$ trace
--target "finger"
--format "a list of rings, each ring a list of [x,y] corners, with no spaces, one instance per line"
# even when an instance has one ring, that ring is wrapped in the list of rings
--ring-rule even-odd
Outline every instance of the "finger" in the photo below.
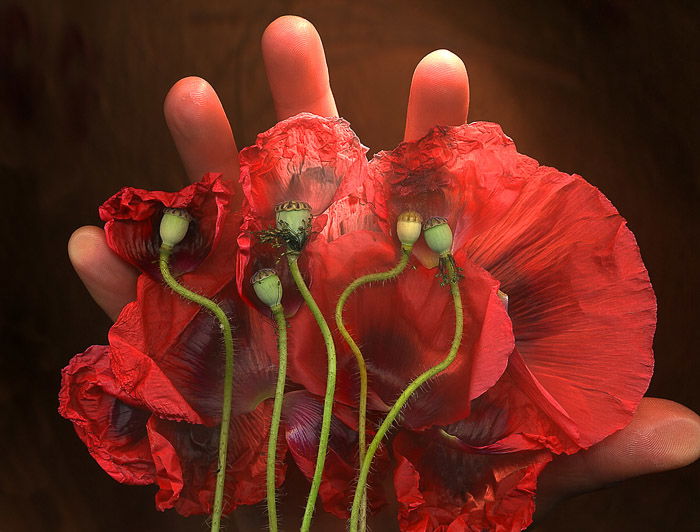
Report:
[[[537,516],[541,516],[558,501],[565,497],[598,489],[614,482],[649,473],[671,470],[685,466],[700,458],[700,416],[682,405],[664,399],[646,398],[641,402],[633,420],[626,428],[612,435],[587,451],[555,459],[542,473],[539,483],[537,505]]]
[[[337,116],[337,108],[330,88],[328,70],[323,47],[319,34],[311,23],[302,18],[294,16],[282,16],[271,23],[266,29],[262,38],[262,50],[267,74],[278,119],[282,120],[302,112],[308,112],[321,116]]]
[[[78,229],[72,234],[68,244],[68,254],[73,266],[94,300],[107,314],[114,321],[125,304],[136,299],[136,285],[137,273],[132,267],[123,261],[108,248],[103,230],[93,226],[86,226]]]
[[[197,77],[187,77],[177,82],[169,91],[164,101],[164,112],[166,121],[189,178],[193,182],[199,180],[206,172],[220,172],[236,181],[238,176],[238,164],[237,149],[230,125],[216,92],[205,80]]]
[[[437,125],[460,125],[466,122],[469,103],[469,86],[467,72],[464,64],[458,56],[446,50],[437,50],[424,57],[417,66],[414,72],[411,85],[408,105],[404,140],[411,141],[421,138],[433,127]]]

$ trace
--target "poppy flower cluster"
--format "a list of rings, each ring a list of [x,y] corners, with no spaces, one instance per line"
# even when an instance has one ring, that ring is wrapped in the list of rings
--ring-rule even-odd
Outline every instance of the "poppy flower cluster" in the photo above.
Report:
[[[368,483],[367,512],[378,511],[388,498],[396,498],[401,531],[519,531],[531,524],[538,475],[554,455],[584,450],[627,425],[648,385],[653,366],[652,341],[655,325],[655,298],[633,235],[608,199],[579,176],[560,172],[521,154],[497,124],[483,122],[433,129],[426,137],[366,159],[366,150],[344,120],[302,114],[279,123],[240,153],[242,212],[232,210],[233,183],[224,176],[208,174],[199,182],[173,193],[124,188],[99,208],[110,249],[140,270],[136,300],[126,306],[110,330],[108,346],[93,346],[73,358],[63,372],[59,411],[70,421],[98,464],[120,483],[157,485],[156,506],[188,515],[212,511],[224,376],[224,357],[219,323],[209,312],[177,295],[165,284],[158,269],[159,225],[165,209],[185,210],[192,220],[170,259],[171,272],[183,286],[217,302],[231,322],[235,347],[230,436],[227,454],[225,512],[264,500],[267,447],[278,368],[277,331],[268,306],[258,300],[249,281],[260,269],[275,269],[282,285],[281,303],[288,321],[289,360],[275,473],[275,485],[282,486],[290,460],[311,480],[316,463],[327,381],[327,353],[313,314],[302,299],[280,249],[259,236],[275,224],[275,206],[290,201],[307,203],[313,217],[297,264],[322,314],[331,319],[343,289],[360,276],[392,269],[402,256],[395,225],[403,212],[444,218],[452,231],[451,255],[460,275],[458,286],[463,308],[463,334],[454,362],[412,395],[377,453]],[[365,356],[367,379],[367,439],[371,439],[383,418],[412,379],[444,359],[453,341],[456,317],[449,289],[441,284],[438,257],[421,239],[414,246],[406,269],[395,279],[358,288],[345,304],[344,324]],[[356,357],[334,329],[337,369],[329,442],[320,488],[322,507],[342,520],[348,518],[358,472],[358,410],[360,387]],[[386,476],[393,478],[393,494],[382,491]]]

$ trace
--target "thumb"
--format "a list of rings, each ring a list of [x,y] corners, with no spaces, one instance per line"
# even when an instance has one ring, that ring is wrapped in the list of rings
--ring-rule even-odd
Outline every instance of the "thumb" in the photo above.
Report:
[[[538,489],[536,519],[540,518],[558,502],[564,498],[601,488],[612,483],[645,474],[670,470],[689,465],[700,457],[700,417],[691,410],[677,403],[663,399],[643,398],[632,421],[628,426],[589,449],[572,455],[560,455],[544,470],[540,478]]]

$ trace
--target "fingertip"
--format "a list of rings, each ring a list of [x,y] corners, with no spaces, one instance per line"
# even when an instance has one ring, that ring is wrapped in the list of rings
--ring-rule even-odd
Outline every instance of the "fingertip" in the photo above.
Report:
[[[641,464],[646,464],[649,472],[671,470],[687,466],[700,458],[700,416],[685,406],[665,399],[647,398],[641,403],[637,414],[627,430],[629,434],[621,441],[623,451],[630,456],[638,457]]]
[[[306,19],[291,15],[285,15],[270,23],[263,34],[261,44],[268,79],[278,117],[281,120],[302,112],[308,112],[323,116],[337,116],[337,110],[331,90],[324,49],[320,36],[315,27]]]
[[[191,182],[198,181],[206,172],[221,172],[226,176],[234,180],[238,177],[237,149],[231,127],[218,95],[208,81],[196,76],[190,76],[180,80],[173,85],[165,97],[163,109],[167,124]]]
[[[270,51],[271,47],[282,52],[296,49],[305,45],[312,44],[316,44],[316,41],[320,42],[320,37],[316,29],[311,22],[301,17],[293,15],[285,15],[279,17],[269,24],[264,31],[261,39],[263,50]],[[290,56],[294,56],[293,52]]]
[[[93,226],[84,226],[75,230],[71,235],[68,242],[68,254],[72,265],[79,273],[87,271],[90,265],[96,262],[96,258],[95,253],[98,247],[100,240],[104,240],[104,236],[103,232],[100,228]]]
[[[461,58],[448,50],[442,49],[432,52],[424,57],[417,65],[412,78],[407,114],[405,140],[412,141],[424,136],[431,128],[439,125],[448,126],[461,125],[466,121],[469,103],[469,82],[466,68]]]
[[[426,55],[417,65],[413,75],[413,80],[421,80],[425,78],[435,80],[448,85],[454,88],[468,91],[468,76],[465,64],[459,56],[446,49],[438,49]]]
[[[107,245],[104,232],[101,228],[93,226],[84,226],[73,232],[68,243],[68,252],[69,258],[78,275],[97,304],[114,320],[125,304],[135,299],[137,273],[131,266],[120,259]]]
[[[224,113],[219,97],[211,85],[205,79],[195,76],[191,76],[182,79],[175,83],[168,92],[164,101],[164,113],[167,123],[176,142],[196,139],[211,133],[212,125],[223,129],[224,133],[232,138],[232,134]]]

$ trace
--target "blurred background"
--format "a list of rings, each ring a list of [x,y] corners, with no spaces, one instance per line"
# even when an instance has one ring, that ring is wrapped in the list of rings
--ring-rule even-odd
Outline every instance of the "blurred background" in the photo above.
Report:
[[[659,301],[659,322],[655,343],[657,366],[649,394],[676,400],[700,412],[697,309],[700,108],[700,9],[695,2],[570,1],[508,2],[435,1],[371,2],[287,2],[177,1],[61,2],[56,1],[0,1],[0,173],[4,202],[0,233],[7,263],[3,268],[2,351],[0,358],[0,531],[204,531],[204,519],[154,511],[154,487],[119,486],[94,463],[68,423],[56,414],[60,370],[72,355],[92,344],[105,342],[110,322],[90,298],[69,265],[65,243],[78,225],[99,224],[97,205],[124,185],[175,190],[186,180],[162,116],[162,101],[171,84],[187,75],[203,76],[216,88],[229,115],[239,148],[253,143],[256,134],[274,125],[275,119],[258,43],[265,26],[281,14],[300,14],[314,23],[323,38],[337,107],[372,152],[393,147],[402,139],[409,84],[416,63],[432,49],[447,48],[464,58],[471,79],[471,120],[498,121],[526,155],[564,171],[580,173],[604,192],[627,219],[638,240]],[[693,531],[700,521],[700,463],[685,469],[633,480],[562,503],[534,531]]]

